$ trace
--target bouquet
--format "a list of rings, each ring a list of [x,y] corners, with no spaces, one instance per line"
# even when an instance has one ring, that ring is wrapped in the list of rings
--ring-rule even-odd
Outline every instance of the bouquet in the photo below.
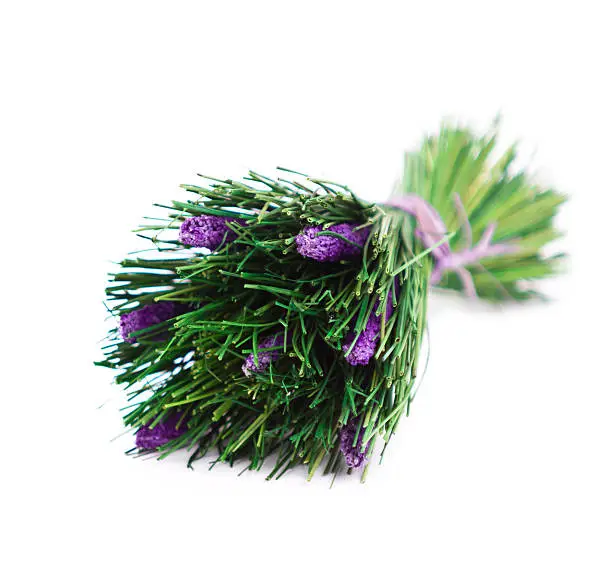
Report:
[[[514,170],[515,147],[496,154],[497,128],[481,137],[464,128],[443,125],[438,135],[426,138],[418,151],[406,154],[402,178],[387,200],[377,204],[362,199],[344,185],[281,168],[275,179],[251,171],[243,180],[205,178],[206,185],[182,187],[192,198],[166,204],[167,219],[148,220],[139,233],[154,245],[154,255],[125,258],[106,289],[110,311],[117,320],[99,364],[113,369],[127,394],[124,422],[135,431],[135,446],[129,453],[157,453],[161,458],[183,447],[191,451],[188,465],[214,451],[213,462],[238,463],[258,471],[269,457],[268,478],[278,478],[294,466],[306,465],[309,480],[320,467],[325,474],[358,471],[364,480],[377,440],[383,441],[381,458],[402,417],[408,414],[413,400],[431,287],[449,289],[489,302],[524,301],[539,295],[529,285],[556,272],[561,255],[546,257],[541,250],[560,235],[552,223],[565,196],[537,185],[526,172]]]

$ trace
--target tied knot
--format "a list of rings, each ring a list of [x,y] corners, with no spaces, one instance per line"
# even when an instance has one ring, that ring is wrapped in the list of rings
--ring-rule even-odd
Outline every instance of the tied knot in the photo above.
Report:
[[[481,259],[514,253],[518,250],[518,246],[507,243],[492,244],[492,240],[496,227],[495,223],[490,224],[485,230],[479,242],[472,246],[472,233],[468,218],[459,196],[455,193],[454,200],[458,215],[462,219],[467,243],[465,249],[455,252],[451,251],[448,242],[440,243],[448,233],[446,226],[437,210],[428,202],[414,193],[392,197],[385,205],[400,209],[414,217],[416,221],[415,235],[426,249],[430,249],[435,261],[431,277],[431,285],[437,285],[445,272],[450,271],[455,272],[462,282],[466,294],[472,297],[476,296],[476,289],[470,273],[465,267],[478,263]]]

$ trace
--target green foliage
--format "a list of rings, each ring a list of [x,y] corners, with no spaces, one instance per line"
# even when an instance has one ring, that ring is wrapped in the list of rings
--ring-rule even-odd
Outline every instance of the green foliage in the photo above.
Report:
[[[132,402],[125,417],[126,424],[136,427],[161,419],[175,408],[184,412],[189,432],[166,446],[165,452],[188,445],[194,449],[192,460],[202,457],[212,446],[218,450],[218,462],[247,457],[249,469],[260,469],[266,456],[275,451],[277,460],[270,476],[277,476],[301,462],[308,465],[310,476],[327,457],[327,472],[345,468],[338,451],[337,429],[353,417],[359,417],[365,430],[364,447],[377,436],[388,440],[409,404],[423,327],[427,286],[426,257],[420,265],[408,263],[419,249],[405,216],[398,212],[385,213],[379,206],[361,201],[347,189],[322,181],[281,182],[251,173],[246,181],[212,181],[210,187],[185,186],[197,199],[172,203],[169,224],[147,226],[144,230],[165,253],[183,249],[179,242],[158,237],[179,226],[186,217],[204,214],[226,215],[245,220],[246,226],[232,225],[239,238],[211,254],[189,249],[189,257],[125,260],[107,292],[119,313],[156,301],[177,301],[191,309],[174,320],[171,337],[164,342],[155,341],[159,331],[146,331],[137,347],[118,340],[109,345],[106,364],[118,369],[117,381],[127,387]],[[303,257],[295,251],[295,238],[307,223],[328,226],[345,220],[372,228],[362,259],[324,264]],[[363,331],[377,299],[382,301],[377,310],[382,313],[389,292],[397,308],[387,323],[384,318],[377,363],[366,367],[352,367],[345,361],[341,345],[350,330]],[[280,334],[283,357],[264,373],[246,377],[241,368],[246,356],[265,338]]]

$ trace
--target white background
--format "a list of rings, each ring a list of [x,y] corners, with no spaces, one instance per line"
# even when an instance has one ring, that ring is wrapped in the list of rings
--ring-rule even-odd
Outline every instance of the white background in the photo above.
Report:
[[[2,568],[286,568],[541,569],[612,568],[610,308],[611,111],[609,14],[606,1],[291,2],[21,1],[0,3],[0,142],[2,342],[1,397],[3,546],[0,557]],[[91,366],[108,327],[102,293],[110,263],[140,245],[131,233],[153,202],[180,196],[178,183],[197,182],[196,172],[235,178],[251,168],[268,173],[278,164],[348,183],[366,198],[383,199],[400,172],[402,155],[447,116],[484,130],[499,111],[503,113],[503,141],[521,140],[522,158],[540,180],[572,196],[558,222],[569,236],[556,246],[572,255],[567,274],[542,286],[553,303],[495,309],[447,298],[433,298],[430,311],[431,359],[425,382],[381,466],[373,466],[366,486],[351,478],[338,478],[333,490],[322,476],[307,484],[299,470],[276,482],[265,482],[263,473],[238,474],[225,466],[208,472],[206,460],[190,472],[179,455],[160,463],[124,457],[132,435],[121,437],[120,396],[108,372]]]

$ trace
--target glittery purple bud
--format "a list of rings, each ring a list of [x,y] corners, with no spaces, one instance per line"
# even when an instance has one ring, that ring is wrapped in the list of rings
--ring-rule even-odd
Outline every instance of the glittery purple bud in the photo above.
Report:
[[[197,247],[204,247],[210,250],[216,250],[221,244],[231,242],[237,238],[237,234],[227,226],[227,222],[235,222],[241,225],[245,225],[244,221],[239,219],[212,215],[202,215],[200,216],[188,218],[182,223],[179,234],[179,241],[185,245]]]
[[[347,362],[353,366],[366,366],[375,353],[377,347],[378,339],[380,332],[380,318],[372,315],[367,322],[365,330],[360,333],[358,338],[351,351],[346,357]],[[356,336],[354,332],[350,332],[345,338],[345,342],[342,346],[342,350],[346,353],[351,346]]]
[[[122,339],[131,344],[136,343],[139,339],[132,334],[139,331],[153,326],[163,322],[179,314],[181,306],[173,302],[158,302],[121,315],[120,318],[119,329]]]
[[[361,429],[355,445],[354,444],[357,433],[357,427],[358,423],[356,419],[351,419],[346,425],[341,428],[339,433],[340,449],[345,459],[347,466],[351,468],[359,468],[367,461],[366,457],[370,446],[370,444],[367,445],[365,450],[362,452],[363,438],[366,429]]]
[[[380,302],[378,300],[375,304],[366,324],[365,330],[360,333],[358,338],[350,353],[346,357],[347,362],[353,366],[366,366],[374,355],[377,349],[380,335],[382,315],[379,316],[375,314]],[[356,336],[353,331],[345,337],[342,349],[345,353],[349,350]],[[386,310],[386,320],[390,319],[393,309],[392,296],[391,291],[387,297]]]
[[[369,228],[354,230],[359,225],[355,223],[342,223],[331,226],[326,230],[321,226],[309,226],[296,236],[297,251],[303,256],[311,258],[321,262],[335,262],[350,259],[359,255],[369,235]],[[330,235],[319,235],[322,231],[328,231],[336,233],[347,239],[344,239]]]
[[[188,428],[185,421],[181,422],[181,414],[175,413],[156,424],[152,429],[149,424],[140,428],[137,432],[136,437],[136,446],[142,449],[156,449],[186,433]]]
[[[252,353],[248,355],[242,367],[243,373],[248,376],[266,371],[269,367],[270,363],[276,361],[280,355],[279,350],[269,350],[261,352],[257,352],[257,364],[255,364],[254,354]],[[284,334],[280,333],[279,334],[273,335],[267,338],[258,345],[258,349],[265,349],[278,346],[279,347],[283,345],[284,341]]]

